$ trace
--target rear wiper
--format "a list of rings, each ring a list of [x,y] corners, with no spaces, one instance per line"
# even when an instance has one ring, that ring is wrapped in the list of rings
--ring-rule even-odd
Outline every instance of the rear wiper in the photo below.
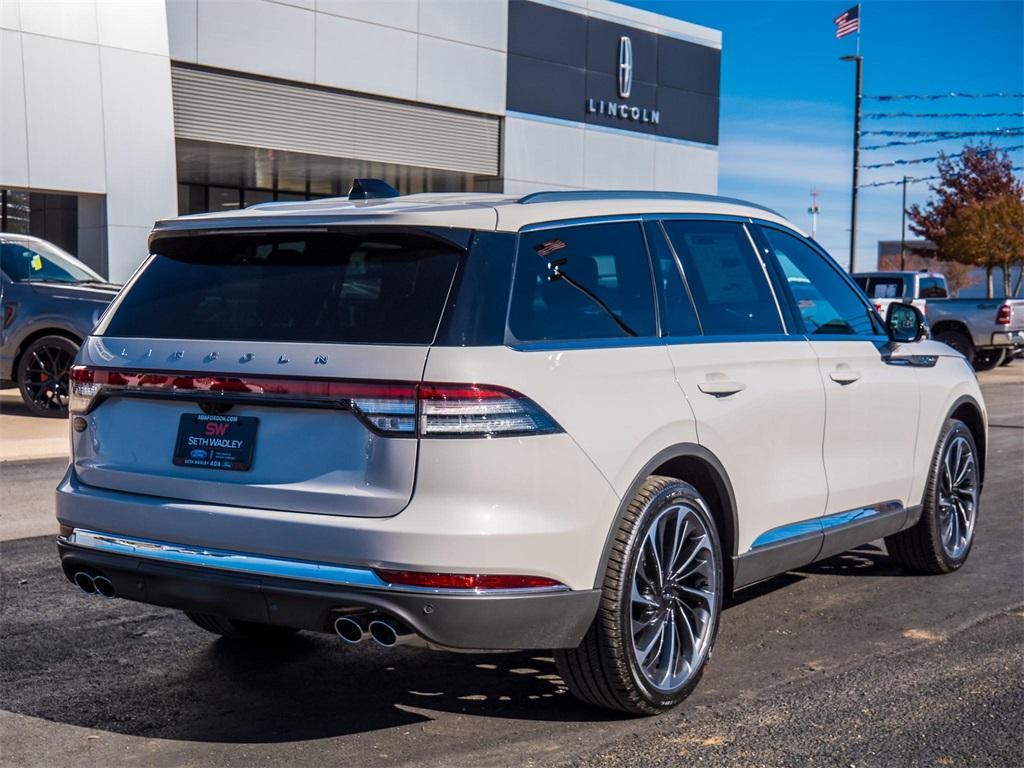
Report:
[[[584,295],[603,311],[627,335],[635,337],[639,335],[625,323],[595,294],[573,279],[560,268],[567,263],[567,259],[563,258],[548,263],[548,268],[552,271],[548,276],[548,281],[562,280]]]

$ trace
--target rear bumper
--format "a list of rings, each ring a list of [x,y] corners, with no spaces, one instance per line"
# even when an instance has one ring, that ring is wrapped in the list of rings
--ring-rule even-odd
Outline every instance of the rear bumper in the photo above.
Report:
[[[1008,331],[994,332],[991,337],[991,346],[1024,346],[1024,330],[1006,330]]]
[[[371,570],[197,549],[158,542],[136,541],[135,552],[123,537],[76,533],[57,539],[62,568],[69,581],[80,569],[109,578],[118,597],[160,606],[219,615],[238,620],[328,632],[338,610],[359,608],[381,612],[402,621],[429,642],[450,648],[520,650],[577,647],[596,613],[600,596],[599,590],[454,594],[392,588],[378,579]]]

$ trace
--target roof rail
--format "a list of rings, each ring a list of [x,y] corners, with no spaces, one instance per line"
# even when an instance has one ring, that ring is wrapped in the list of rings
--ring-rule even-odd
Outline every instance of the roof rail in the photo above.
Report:
[[[662,191],[620,190],[551,190],[531,193],[519,198],[517,202],[523,204],[596,200],[641,200],[645,199],[670,200],[689,202],[716,202],[726,204],[741,205],[766,211],[781,216],[776,211],[761,205],[740,199],[697,193]]]

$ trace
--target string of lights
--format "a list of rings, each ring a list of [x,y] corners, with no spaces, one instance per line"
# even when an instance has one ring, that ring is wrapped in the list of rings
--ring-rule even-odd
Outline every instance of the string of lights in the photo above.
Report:
[[[993,136],[999,138],[1010,138],[1024,136],[1024,128],[1010,132],[1001,132],[997,134],[993,134],[984,132],[972,132],[949,135],[940,135],[930,138],[891,141],[886,143],[864,146],[860,147],[864,151],[868,151],[900,146],[908,146],[940,142],[959,139],[963,137],[972,136]]]
[[[975,99],[989,99],[993,98],[1004,99],[1024,99],[1024,94],[1020,93],[997,93],[975,94],[951,92],[946,94],[924,95],[866,95],[862,97],[867,100],[882,101],[920,100],[931,101],[952,98]]]
[[[901,179],[899,180],[885,181],[868,183],[859,185],[862,188],[872,188],[896,185],[900,185],[905,182]],[[939,175],[931,175],[931,176],[907,178],[905,183],[911,184],[939,179]],[[1024,170],[1024,166],[1013,166],[1010,170],[1017,171]]]
[[[863,169],[872,169],[908,165],[934,162],[940,159],[937,155],[932,157],[921,158],[906,160],[897,160],[881,163],[865,165],[859,166]],[[1008,152],[1017,150],[1024,149],[1024,145],[1016,145],[1012,146],[999,148],[999,150]],[[963,152],[945,155],[946,158],[954,158],[962,156]]]
[[[1024,112],[998,112],[976,113],[924,113],[902,112],[894,112],[892,113],[866,113],[862,115],[862,119],[869,120],[899,118],[911,118],[915,119],[922,118],[980,118],[1009,117],[1024,118]]]
[[[954,138],[978,135],[998,135],[1024,132],[1024,126],[1019,127],[997,128],[977,131],[973,130],[964,131],[944,130],[940,131],[922,130],[905,131],[901,130],[873,130],[861,131],[861,135],[872,135],[889,136],[912,137],[941,136]]]

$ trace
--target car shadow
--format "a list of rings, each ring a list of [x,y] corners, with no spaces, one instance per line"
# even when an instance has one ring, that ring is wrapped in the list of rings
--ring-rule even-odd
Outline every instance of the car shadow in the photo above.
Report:
[[[0,694],[6,711],[65,724],[127,735],[198,742],[281,743],[336,737],[428,722],[447,714],[553,722],[607,722],[622,717],[580,704],[567,691],[549,651],[460,653],[405,647],[385,649],[366,643],[350,647],[331,635],[304,632],[281,644],[259,645],[229,641],[204,632],[177,612],[119,599],[107,600],[82,594],[61,576],[49,539],[26,539],[0,544],[4,603],[0,634]]]
[[[873,544],[866,544],[827,559],[796,569],[797,573],[807,575],[863,576],[884,577],[898,577],[912,575],[901,567],[894,559],[890,557],[884,548]]]

